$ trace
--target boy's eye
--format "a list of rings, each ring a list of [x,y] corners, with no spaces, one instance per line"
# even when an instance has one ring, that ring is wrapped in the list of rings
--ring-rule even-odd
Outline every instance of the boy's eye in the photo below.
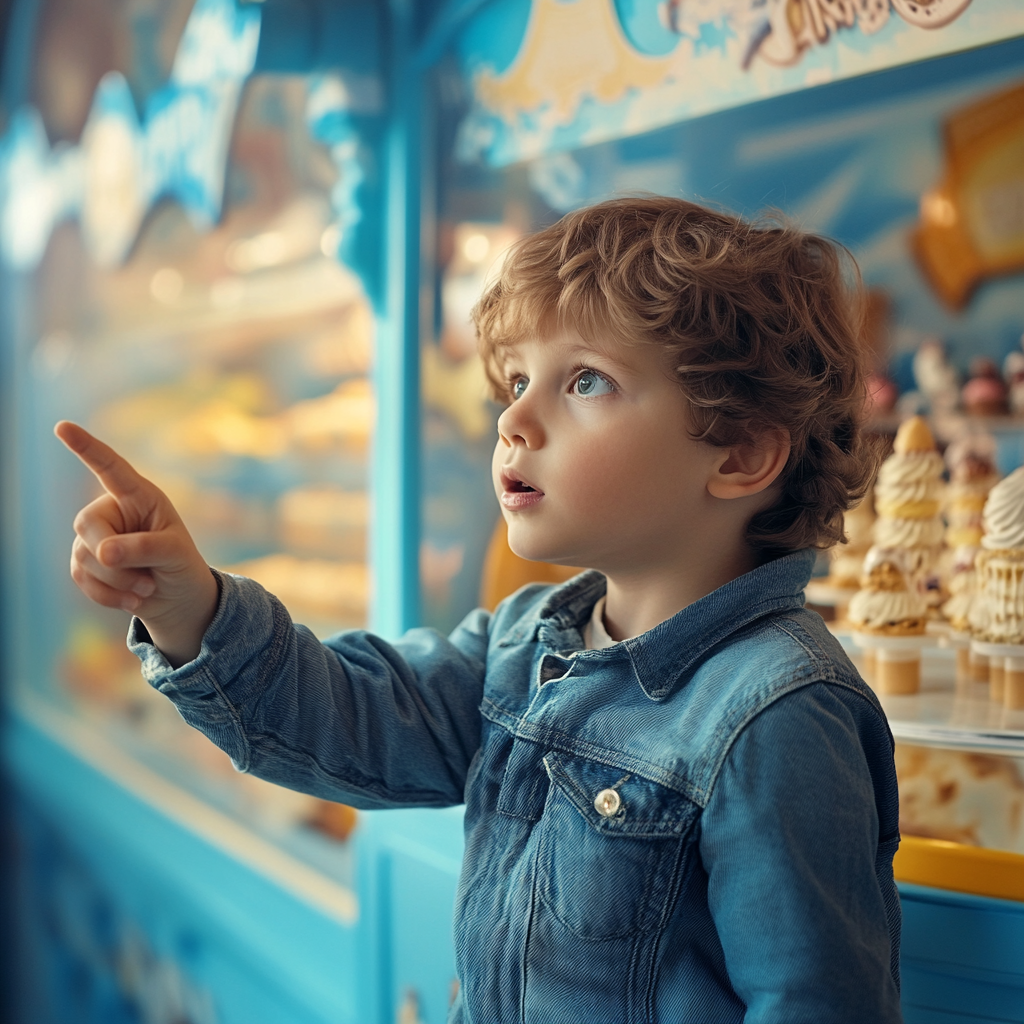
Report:
[[[614,388],[609,381],[599,374],[593,371],[584,371],[574,380],[573,393],[583,396],[590,397],[608,394],[613,392]]]
[[[528,385],[528,380],[522,376],[514,380],[511,385],[511,392],[513,399],[518,399],[522,397]]]

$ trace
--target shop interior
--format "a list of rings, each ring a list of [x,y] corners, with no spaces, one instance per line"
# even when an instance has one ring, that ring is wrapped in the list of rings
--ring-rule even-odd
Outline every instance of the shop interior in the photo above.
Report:
[[[456,985],[450,923],[462,849],[462,809],[361,812],[247,776],[143,682],[124,640],[128,617],[90,605],[67,576],[70,523],[96,483],[51,436],[57,419],[74,419],[105,439],[172,497],[210,565],[257,579],[318,636],[364,627],[390,637],[421,624],[448,633],[475,606],[493,607],[525,582],[566,580],[572,571],[518,560],[508,549],[489,477],[496,421],[469,313],[509,244],[574,209],[615,194],[678,195],[749,217],[780,216],[843,243],[857,260],[866,295],[864,338],[872,362],[870,428],[892,445],[902,424],[921,416],[943,464],[934,484],[943,496],[927,628],[912,645],[916,682],[887,688],[880,659],[851,605],[882,510],[868,502],[849,517],[847,548],[822,558],[807,594],[879,692],[896,742],[904,842],[894,864],[904,910],[902,1007],[907,1024],[1024,1022],[1024,646],[990,642],[943,608],[969,585],[954,552],[981,543],[979,488],[956,488],[984,477],[989,487],[1024,464],[1024,7],[1010,0],[438,0],[428,3],[321,0],[15,0],[5,20],[0,116],[0,417],[3,745],[8,934],[20,968],[6,985],[18,1024],[441,1024]]]

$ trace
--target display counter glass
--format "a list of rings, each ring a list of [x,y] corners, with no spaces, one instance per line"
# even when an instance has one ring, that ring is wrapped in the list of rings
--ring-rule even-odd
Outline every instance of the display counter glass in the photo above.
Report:
[[[341,628],[366,626],[368,603],[369,464],[375,409],[373,384],[374,317],[359,280],[337,260],[338,229],[331,197],[340,177],[329,149],[312,138],[308,122],[309,76],[256,76],[239,88],[233,118],[205,124],[225,148],[223,180],[205,182],[213,195],[222,188],[222,213],[216,223],[204,223],[198,200],[186,202],[189,152],[179,152],[185,171],[155,167],[155,149],[174,150],[174,124],[159,126],[153,95],[170,111],[197,92],[165,85],[167,74],[180,74],[182,34],[192,4],[169,5],[158,14],[141,4],[94,22],[76,20],[55,0],[42,10],[34,101],[51,141],[67,140],[52,153],[81,151],[81,216],[56,223],[36,264],[23,270],[11,329],[19,356],[15,401],[19,436],[5,486],[17,493],[21,544],[12,557],[20,585],[12,605],[16,700],[47,722],[56,714],[72,730],[86,724],[142,764],[289,848],[347,885],[352,867],[342,845],[354,826],[355,811],[273,786],[242,773],[140,678],[138,661],[126,648],[127,615],[95,606],[76,590],[67,570],[75,511],[98,495],[98,484],[51,435],[55,421],[75,419],[113,447],[170,497],[210,565],[254,578],[281,599],[293,617],[322,637]],[[142,211],[137,235],[121,255],[102,248],[125,219],[124,205],[160,170],[171,184]],[[131,114],[103,119],[105,95],[123,84],[145,112],[133,138]],[[118,144],[136,147],[135,171],[113,190],[103,188],[104,154],[114,168]]]

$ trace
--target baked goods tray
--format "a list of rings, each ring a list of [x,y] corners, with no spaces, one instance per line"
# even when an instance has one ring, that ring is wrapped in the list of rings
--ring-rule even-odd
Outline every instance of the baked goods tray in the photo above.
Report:
[[[908,743],[1013,756],[1024,758],[1024,711],[1013,711],[989,700],[987,683],[956,682],[954,651],[933,645],[922,651],[921,692],[908,696],[879,695],[895,740]],[[836,635],[858,668],[862,669],[860,651],[855,645],[849,632],[836,629]]]

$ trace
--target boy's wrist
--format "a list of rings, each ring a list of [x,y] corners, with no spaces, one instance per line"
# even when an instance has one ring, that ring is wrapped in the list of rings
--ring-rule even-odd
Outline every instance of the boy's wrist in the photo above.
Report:
[[[176,669],[195,659],[200,653],[204,635],[215,617],[220,599],[221,585],[218,576],[209,570],[198,594],[183,607],[179,604],[162,614],[142,615],[138,616],[144,626],[152,644],[159,650],[172,668]]]

